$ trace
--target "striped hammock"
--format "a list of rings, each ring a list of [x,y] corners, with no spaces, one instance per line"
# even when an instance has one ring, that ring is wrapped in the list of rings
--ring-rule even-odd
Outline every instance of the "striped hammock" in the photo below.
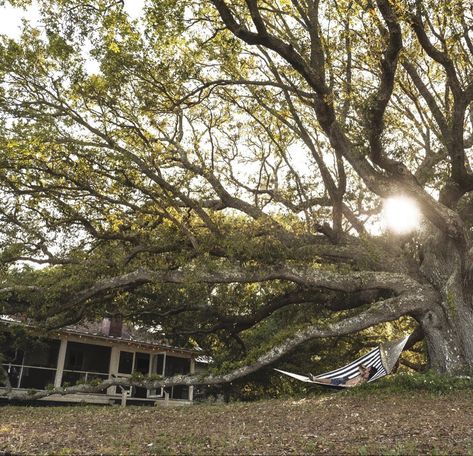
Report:
[[[359,366],[362,365],[369,367],[373,366],[377,368],[377,372],[367,382],[371,382],[389,374],[394,367],[409,337],[405,338],[383,343],[364,355],[349,364],[329,372],[315,376],[314,380],[306,376],[285,371],[278,369],[273,369],[283,374],[287,375],[301,381],[339,389],[348,388],[344,385],[334,385],[318,382],[317,379],[331,379],[348,377],[350,379],[360,375]]]

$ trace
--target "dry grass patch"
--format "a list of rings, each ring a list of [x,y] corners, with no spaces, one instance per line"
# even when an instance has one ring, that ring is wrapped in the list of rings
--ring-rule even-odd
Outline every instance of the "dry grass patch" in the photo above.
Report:
[[[342,394],[335,394],[300,400],[276,400],[251,403],[201,404],[188,407],[130,407],[126,408],[82,406],[72,407],[16,407],[8,406],[0,408],[0,451],[27,455],[68,454],[95,455],[216,454],[431,454],[473,454],[473,406],[471,392],[467,390],[440,396],[424,392],[354,396]]]

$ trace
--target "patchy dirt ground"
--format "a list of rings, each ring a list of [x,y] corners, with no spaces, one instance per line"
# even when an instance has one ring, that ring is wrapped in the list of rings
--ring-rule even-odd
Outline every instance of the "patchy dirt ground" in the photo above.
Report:
[[[440,396],[427,393],[400,393],[395,395],[357,396],[337,394],[301,400],[275,400],[250,403],[216,404],[200,404],[187,407],[130,407],[126,408],[81,406],[73,407],[0,407],[0,452],[25,455],[68,454],[92,455],[191,454],[387,454],[459,454],[473,455],[473,398],[470,390]]]

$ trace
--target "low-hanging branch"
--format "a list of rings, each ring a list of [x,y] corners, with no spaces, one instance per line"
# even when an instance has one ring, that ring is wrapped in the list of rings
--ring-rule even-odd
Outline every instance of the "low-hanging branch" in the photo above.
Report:
[[[176,284],[205,283],[209,284],[250,283],[277,280],[284,280],[308,287],[349,292],[355,292],[372,289],[390,289],[395,294],[400,294],[408,290],[418,289],[421,285],[406,274],[368,271],[359,271],[347,273],[340,273],[307,267],[293,267],[280,265],[272,267],[259,267],[255,269],[239,267],[226,267],[222,266],[217,269],[205,270],[198,269],[155,271],[141,268],[126,274],[97,281],[94,285],[75,294],[75,298],[50,311],[50,316],[73,309],[80,305],[85,305],[91,299],[108,291],[137,287],[149,283],[169,283]],[[62,321],[57,324],[48,324],[50,330],[64,325]]]
[[[190,386],[203,385],[212,385],[228,383],[253,373],[275,362],[305,342],[316,338],[337,337],[358,332],[371,326],[385,322],[395,320],[407,313],[422,312],[437,296],[429,287],[424,287],[421,292],[405,292],[400,296],[379,301],[373,304],[367,309],[354,316],[346,318],[325,327],[311,326],[300,330],[257,357],[256,361],[245,364],[241,361],[242,365],[229,372],[204,375],[179,375],[162,379],[144,378],[139,379],[127,378],[112,378],[95,385],[89,384],[83,384],[70,387],[63,387],[42,391],[20,392],[7,389],[0,393],[0,397],[19,400],[35,400],[47,397],[54,394],[65,395],[79,393],[99,393],[112,386],[128,387],[132,386],[150,389],[180,385]]]
[[[168,337],[189,336],[207,334],[213,334],[223,330],[230,331],[232,335],[238,334],[254,326],[267,318],[279,310],[288,306],[301,304],[310,305],[312,309],[320,312],[324,311],[336,312],[354,309],[365,305],[370,302],[375,302],[385,297],[377,290],[364,290],[358,293],[349,293],[326,291],[315,291],[312,289],[297,289],[283,295],[270,299],[249,315],[221,315],[217,313],[213,314],[208,310],[216,322],[203,327],[193,328],[184,328],[180,327],[172,332],[168,333]]]

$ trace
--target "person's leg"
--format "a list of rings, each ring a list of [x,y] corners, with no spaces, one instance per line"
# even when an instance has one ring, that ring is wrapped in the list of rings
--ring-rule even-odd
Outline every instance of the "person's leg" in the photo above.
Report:
[[[310,375],[308,375],[311,381],[319,383],[327,384],[331,384],[331,380],[329,379],[318,378],[316,377],[311,373],[308,374]]]
[[[331,385],[336,386],[343,385],[348,379],[348,377],[334,378],[330,379],[322,378],[318,378],[313,375],[313,374],[309,373],[309,377],[311,381],[319,383]]]

